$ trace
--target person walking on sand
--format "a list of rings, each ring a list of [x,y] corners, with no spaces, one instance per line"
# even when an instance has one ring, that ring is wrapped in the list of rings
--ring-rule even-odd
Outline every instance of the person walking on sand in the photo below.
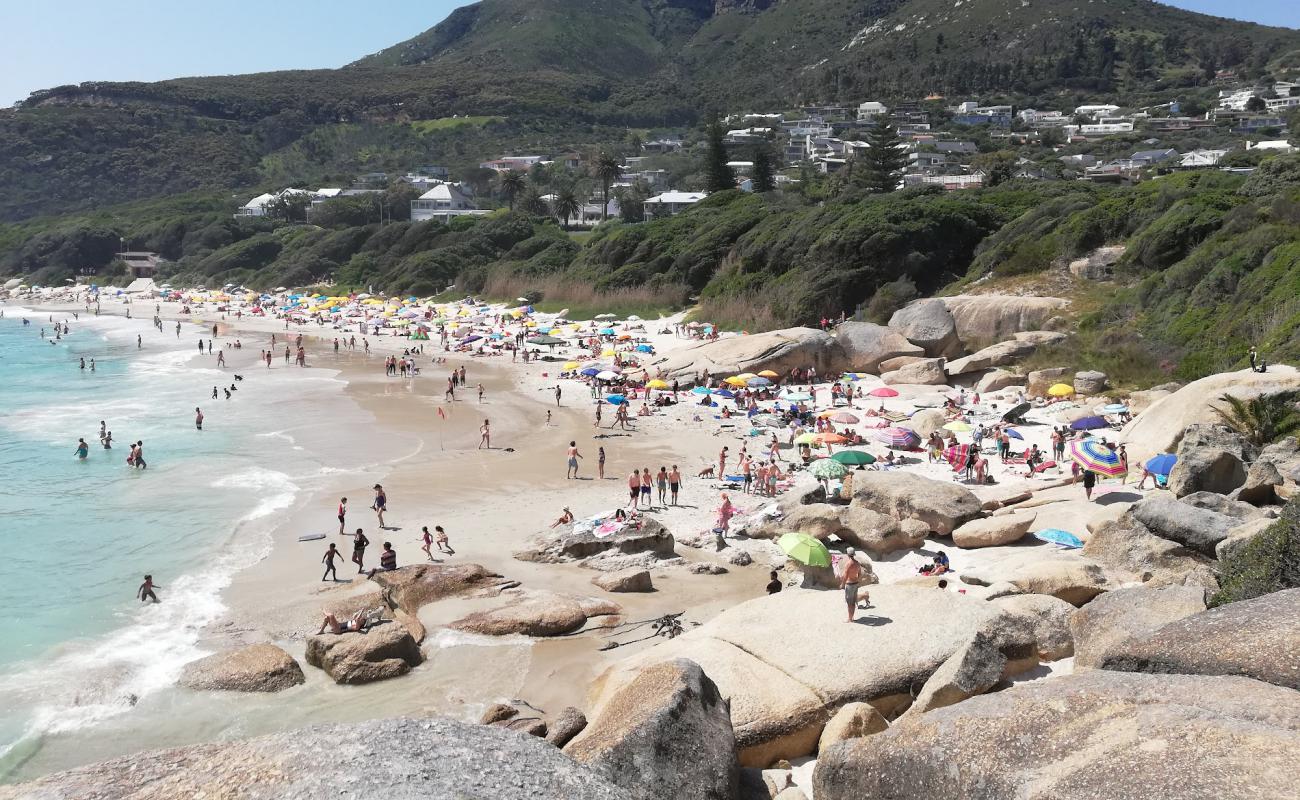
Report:
[[[322,561],[325,565],[325,571],[321,580],[323,583],[328,577],[335,581],[338,580],[336,569],[335,558],[341,556],[335,543],[330,543],[327,550],[323,556]]]
[[[645,467],[642,472],[641,477],[640,495],[643,508],[649,509],[652,508],[652,491],[653,479],[649,469]]]
[[[204,416],[199,407],[195,407],[195,425],[197,430],[202,431]]]
[[[486,448],[491,449],[490,440],[490,423],[488,419],[485,419],[480,429],[480,441],[478,447],[478,449]]]
[[[340,500],[337,511],[337,517],[339,524],[339,535],[344,535],[345,531],[345,519],[347,511],[347,503],[348,501],[346,497],[342,497]]]
[[[382,530],[386,529],[384,518],[384,514],[386,510],[386,494],[382,486],[377,483],[373,488],[375,493],[374,502],[371,508],[376,511],[378,520],[379,528]]]
[[[735,509],[731,502],[727,493],[723,492],[721,495],[722,502],[717,512],[715,528],[721,541],[729,530],[730,519],[735,515]]]
[[[449,555],[454,555],[455,551],[450,547],[448,535],[441,525],[434,527],[437,533],[436,540],[438,550]]]
[[[583,458],[576,445],[576,441],[571,440],[567,452],[567,464],[566,479],[576,479],[578,475],[578,460]]]
[[[1085,497],[1089,502],[1096,482],[1096,473],[1090,470],[1084,469],[1082,479],[1085,492]]]
[[[723,446],[720,452],[719,456],[718,479],[721,480],[725,479],[725,468],[729,451],[729,447]]]
[[[481,404],[483,401],[485,392],[482,384],[481,383],[477,385],[478,402]]]
[[[153,584],[152,574],[145,574],[142,583],[137,591],[137,597],[143,602],[152,602],[156,604],[160,602],[153,590],[164,588]]]
[[[640,474],[637,470],[633,469],[628,480],[629,500],[629,508],[633,510],[637,509],[639,497],[640,497],[641,478]]]
[[[846,549],[846,565],[840,583],[840,587],[843,591],[847,609],[847,622],[853,623],[858,600],[858,589],[862,573],[861,567],[855,559],[855,550],[851,547]]]
[[[667,495],[668,473],[666,467],[662,466],[656,476],[656,482],[658,505],[666,508],[667,504],[666,493]]]
[[[217,366],[224,368],[226,364],[224,356],[224,351],[218,351],[217,356]]]
[[[368,539],[364,534],[362,528],[357,528],[353,538],[353,552],[351,562],[358,565],[358,575],[364,571],[363,563],[365,550],[369,543]]]
[[[678,495],[681,482],[681,476],[677,465],[674,464],[668,476],[671,499],[671,504],[674,506],[678,505]]]
[[[430,550],[433,544],[433,537],[427,526],[422,526],[421,531],[421,550],[426,553],[429,561],[435,561]]]
[[[602,481],[605,477],[605,470],[606,454],[604,446],[600,446],[598,449],[598,476]]]
[[[562,392],[561,388],[558,384],[555,388],[555,398],[557,409],[561,404],[561,400]]]

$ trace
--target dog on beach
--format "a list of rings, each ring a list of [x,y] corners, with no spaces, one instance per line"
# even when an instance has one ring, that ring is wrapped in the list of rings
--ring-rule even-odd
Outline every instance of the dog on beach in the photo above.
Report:
[[[714,466],[710,465],[701,470],[697,475],[697,477],[704,478],[713,478],[715,474],[715,470]]]

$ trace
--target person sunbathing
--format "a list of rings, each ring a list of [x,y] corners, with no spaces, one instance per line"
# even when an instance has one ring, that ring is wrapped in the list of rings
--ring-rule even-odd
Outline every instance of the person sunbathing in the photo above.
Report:
[[[333,613],[326,613],[317,635],[323,634],[327,628],[335,635],[339,635],[349,632],[361,632],[365,630],[367,613],[365,610],[360,610],[343,622],[339,621]]]
[[[564,507],[561,516],[549,527],[554,528],[559,526],[559,525],[572,523],[574,520],[574,516],[569,507]]]

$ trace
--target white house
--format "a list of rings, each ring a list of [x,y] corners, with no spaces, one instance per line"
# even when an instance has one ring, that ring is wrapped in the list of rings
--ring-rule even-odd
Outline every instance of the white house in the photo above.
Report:
[[[1074,114],[1095,119],[1105,116],[1112,116],[1120,110],[1119,106],[1108,104],[1097,104],[1093,105],[1082,105],[1075,108]]]
[[[1274,151],[1284,155],[1293,152],[1298,148],[1293,146],[1286,140],[1270,140],[1252,143],[1248,141],[1245,146],[1247,150],[1263,150]]]
[[[707,192],[691,192],[669,191],[645,200],[643,204],[644,213],[647,218],[673,216],[691,207],[707,197]]]
[[[546,156],[538,155],[526,155],[522,156],[506,156],[479,164],[480,168],[493,170],[499,172],[506,172],[514,170],[527,171],[533,166],[546,160]]]
[[[857,111],[857,121],[868,121],[888,113],[888,108],[882,103],[875,101],[869,101],[859,104]]]
[[[1114,123],[1074,125],[1068,125],[1064,127],[1065,135],[1069,137],[1080,136],[1086,137],[1095,136],[1106,136],[1133,132],[1135,125],[1131,122],[1112,122]]]
[[[411,221],[416,222],[432,220],[448,223],[453,217],[471,215],[485,215],[489,211],[477,209],[467,196],[457,187],[451,184],[441,184],[433,187],[411,203]]]
[[[1190,169],[1216,166],[1228,151],[1224,150],[1196,150],[1183,154],[1179,164],[1180,168]]]
[[[265,193],[254,198],[239,208],[234,215],[238,218],[243,217],[252,217],[257,218],[267,216],[270,205],[276,200],[286,197],[299,195],[313,197],[318,194],[305,189],[287,188],[275,193]]]
[[[1268,112],[1280,112],[1285,113],[1295,109],[1300,108],[1300,95],[1296,96],[1287,96],[1264,100]]]

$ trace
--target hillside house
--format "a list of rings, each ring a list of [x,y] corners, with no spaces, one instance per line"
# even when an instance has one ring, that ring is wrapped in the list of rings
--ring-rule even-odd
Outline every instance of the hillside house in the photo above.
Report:
[[[1214,167],[1227,154],[1228,150],[1194,150],[1182,155],[1177,167],[1183,169],[1190,169]]]
[[[948,191],[983,188],[986,176],[981,170],[971,174],[923,175],[905,175],[903,182],[905,187],[924,186],[939,186]]]
[[[524,156],[506,156],[480,163],[479,168],[488,169],[498,172],[519,171],[528,171],[533,166],[546,160],[547,156],[537,155],[526,155]]]
[[[1175,149],[1160,149],[1156,150],[1151,150],[1139,151],[1132,154],[1129,159],[1132,163],[1140,165],[1149,166],[1171,159],[1179,158],[1180,154]]]
[[[678,152],[683,148],[683,139],[676,137],[665,137],[642,143],[642,152],[657,154],[666,154]]]
[[[727,166],[737,175],[748,175],[752,173],[754,166],[754,161],[741,161],[737,160],[727,162]]]
[[[1091,105],[1083,105],[1079,106],[1074,109],[1074,115],[1092,119],[1097,122],[1103,117],[1114,116],[1120,109],[1120,107],[1112,104],[1095,104]]]
[[[1059,111],[1040,111],[1033,109],[1024,109],[1016,115],[1024,125],[1034,128],[1063,127],[1071,122],[1071,117]]]
[[[131,251],[118,253],[118,258],[125,263],[127,271],[133,279],[145,279],[153,277],[165,260],[158,253],[139,251]]]
[[[906,170],[910,174],[936,175],[948,171],[948,167],[954,164],[955,160],[945,153],[931,152],[914,152],[908,154],[908,164]]]
[[[858,121],[873,121],[878,117],[888,114],[888,109],[884,104],[877,101],[868,101],[861,103],[858,107],[856,117]]]
[[[1261,141],[1252,143],[1248,141],[1244,147],[1248,150],[1257,150],[1270,151],[1280,154],[1288,154],[1294,152],[1297,148],[1293,146],[1286,140],[1271,140],[1267,141]]]
[[[287,188],[277,192],[258,195],[236,210],[235,218],[259,218],[267,216],[273,203],[281,198],[298,195],[313,197],[317,194],[305,189]]]
[[[486,215],[489,211],[477,209],[467,195],[456,185],[445,183],[434,186],[415,200],[411,201],[411,222],[419,222],[433,220],[449,223],[453,217],[471,215]]]
[[[934,150],[941,153],[965,155],[972,155],[978,152],[978,148],[974,142],[958,140],[938,140],[933,143]]]
[[[774,134],[774,129],[767,127],[753,127],[740,129],[730,130],[725,134],[723,141],[727,144],[758,144],[769,140]]]
[[[1064,127],[1065,136],[1071,139],[1078,137],[1089,138],[1132,133],[1135,125],[1130,121],[1124,122],[1113,122],[1077,125],[1068,125]]]
[[[707,197],[707,192],[692,192],[668,191],[645,200],[643,204],[644,215],[648,219],[673,216],[691,207]]]

